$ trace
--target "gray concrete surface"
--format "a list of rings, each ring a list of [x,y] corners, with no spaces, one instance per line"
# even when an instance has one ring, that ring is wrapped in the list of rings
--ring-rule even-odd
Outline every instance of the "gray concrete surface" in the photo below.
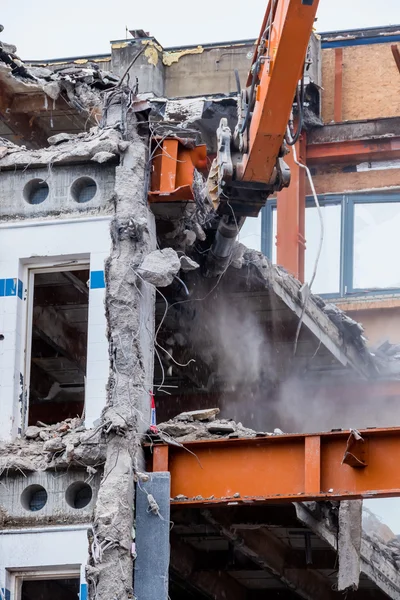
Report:
[[[170,474],[165,472],[149,473],[149,481],[138,482],[136,490],[136,550],[137,556],[134,569],[134,589],[135,597],[141,600],[168,600],[168,577],[170,550],[169,534],[170,530]]]

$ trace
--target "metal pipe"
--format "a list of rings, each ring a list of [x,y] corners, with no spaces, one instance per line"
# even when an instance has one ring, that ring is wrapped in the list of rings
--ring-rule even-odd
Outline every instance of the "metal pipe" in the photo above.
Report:
[[[111,220],[112,216],[108,215],[103,216],[83,217],[79,216],[75,218],[61,219],[57,219],[42,221],[13,222],[1,223],[0,225],[0,229],[11,229],[20,228],[35,227],[55,225],[72,224],[87,222],[104,221]]]
[[[90,523],[85,525],[61,526],[42,527],[34,528],[5,529],[0,531],[0,535],[17,534],[25,534],[42,533],[61,532],[78,531],[90,529],[91,525]]]
[[[214,277],[219,275],[227,269],[232,254],[235,241],[239,231],[238,225],[236,221],[231,221],[226,215],[220,220],[213,244],[207,256],[204,275],[207,277]]]

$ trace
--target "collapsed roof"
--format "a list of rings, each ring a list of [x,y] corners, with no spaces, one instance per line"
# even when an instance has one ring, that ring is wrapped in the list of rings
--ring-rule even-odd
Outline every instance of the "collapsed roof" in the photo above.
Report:
[[[111,73],[102,71],[97,64],[85,61],[85,65],[67,64],[44,66],[31,66],[24,64],[17,55],[15,46],[0,42],[0,83],[2,90],[0,105],[0,136],[13,142],[32,148],[44,147],[49,136],[62,132],[76,133],[87,130],[92,126],[98,124],[101,117],[104,92],[116,86],[120,79]]]

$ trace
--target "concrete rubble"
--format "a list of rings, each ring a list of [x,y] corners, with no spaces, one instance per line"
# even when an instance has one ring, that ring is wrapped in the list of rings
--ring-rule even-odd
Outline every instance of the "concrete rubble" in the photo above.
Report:
[[[359,584],[360,570],[360,566],[361,562],[360,558],[362,531],[362,500],[353,500],[351,501],[342,501],[339,506],[338,539],[339,568],[338,581],[338,590],[342,590],[357,589]]]
[[[33,164],[37,166],[44,166],[78,162],[87,160],[102,163],[111,159],[115,159],[128,148],[120,132],[113,128],[104,129],[94,126],[89,132],[76,134],[60,134],[49,138],[50,146],[36,150],[29,150],[22,146],[18,146],[4,139],[0,139],[0,166],[2,170],[21,167],[26,167]]]
[[[21,93],[27,93],[44,92],[44,102],[50,105],[63,95],[71,104],[75,108],[80,111],[86,111],[100,108],[102,104],[102,91],[115,87],[120,79],[110,72],[102,71],[95,62],[87,62],[84,66],[73,63],[49,65],[27,65],[17,56],[15,46],[0,42],[0,83]]]
[[[171,284],[174,278],[178,273],[181,267],[181,263],[178,254],[171,248],[166,248],[162,250],[156,250],[147,255],[146,256],[138,268],[141,276],[146,282],[158,287],[165,287]]]
[[[217,419],[216,416],[221,411],[217,408],[214,408],[181,413],[172,419],[158,425],[159,435],[163,440],[168,441],[168,437],[175,439],[178,443],[184,443],[199,440],[208,440],[226,438],[252,438],[260,436],[271,436],[277,434],[262,432],[257,432],[249,428],[244,427],[241,422],[237,423],[230,419]]]
[[[79,417],[48,426],[41,424],[28,427],[24,437],[16,439],[13,443],[0,445],[0,473],[11,471],[43,471],[71,467],[91,467],[96,466],[101,467],[104,463],[106,455],[106,446],[100,430],[88,430],[82,425],[83,421]]]

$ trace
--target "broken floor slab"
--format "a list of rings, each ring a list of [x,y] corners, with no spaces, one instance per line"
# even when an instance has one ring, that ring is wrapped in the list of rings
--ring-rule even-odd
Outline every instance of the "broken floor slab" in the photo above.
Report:
[[[15,47],[0,42],[0,84],[2,88],[2,97],[0,101],[0,135],[14,142],[21,143],[33,148],[45,146],[47,137],[54,131],[75,132],[85,131],[89,127],[98,124],[101,119],[105,91],[115,87],[120,79],[111,73],[102,71],[97,64],[88,62],[84,65],[55,64],[50,66],[35,66],[26,64],[17,56]]]
[[[400,577],[398,572],[397,557],[399,553],[397,545],[395,550],[390,546],[370,537],[364,530],[361,537],[360,554],[360,572],[366,576],[391,598],[400,599]],[[338,525],[337,506],[332,507],[331,503],[294,503],[298,520],[323,539],[336,551],[338,550]],[[342,526],[352,527],[350,522],[342,518]],[[339,568],[346,568],[346,559],[341,565],[339,556]],[[352,550],[353,560],[357,549],[356,545]],[[342,573],[343,583],[346,579],[346,573]],[[358,537],[358,527],[356,523],[356,537]],[[353,574],[356,561],[353,564]],[[355,510],[359,511],[358,505]]]

